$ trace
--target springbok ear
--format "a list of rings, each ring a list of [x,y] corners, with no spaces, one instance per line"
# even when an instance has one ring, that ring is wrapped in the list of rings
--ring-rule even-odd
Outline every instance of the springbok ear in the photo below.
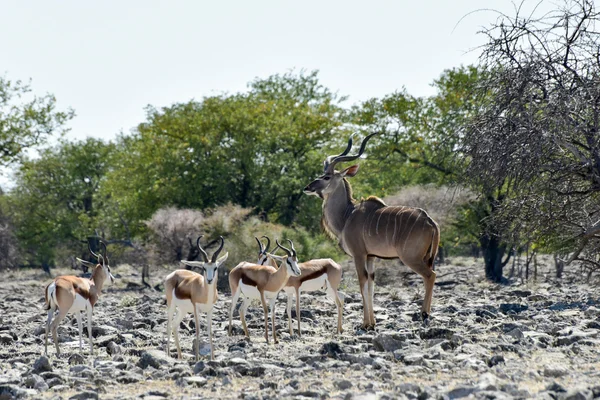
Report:
[[[341,172],[342,177],[348,176],[351,177],[355,176],[357,174],[359,167],[359,165],[352,165]]]
[[[180,262],[184,264],[185,265],[192,267],[203,267],[205,263],[206,262],[200,261],[193,261],[181,260]]]
[[[223,256],[219,257],[217,261],[216,260],[217,267],[218,267],[224,263],[227,260],[228,256],[228,252],[226,252]]]
[[[76,258],[76,260],[80,262],[82,264],[89,267],[94,267],[98,264],[95,264],[95,263],[80,259],[81,258]]]

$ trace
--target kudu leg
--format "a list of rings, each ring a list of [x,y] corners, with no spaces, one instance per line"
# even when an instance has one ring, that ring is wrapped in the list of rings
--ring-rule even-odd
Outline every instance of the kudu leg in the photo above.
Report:
[[[422,304],[421,313],[423,321],[427,321],[431,312],[431,306],[434,286],[436,277],[436,273],[429,266],[425,261],[421,260],[410,263],[405,262],[410,268],[421,276],[424,282],[425,292]]]
[[[424,300],[422,308],[422,317],[424,321],[430,317],[431,311],[432,298],[433,294],[433,290],[436,278],[436,273],[430,270],[430,275],[427,277],[423,276],[425,287],[425,291]]]
[[[374,263],[375,257],[367,257],[367,266],[368,282],[369,294],[368,298],[369,304],[369,323],[370,327],[374,329],[376,322],[374,314],[374,275],[375,277],[374,268]]]
[[[363,322],[362,326],[365,330],[370,328],[370,322],[369,297],[368,276],[366,264],[367,263],[366,256],[353,256],[357,273],[360,288],[363,301]]]

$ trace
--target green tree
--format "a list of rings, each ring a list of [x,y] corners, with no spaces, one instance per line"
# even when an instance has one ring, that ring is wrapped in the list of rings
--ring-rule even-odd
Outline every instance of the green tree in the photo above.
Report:
[[[310,178],[320,173],[322,158],[322,147],[342,131],[345,113],[340,104],[343,99],[319,84],[317,72],[307,73],[276,75],[251,82],[246,93],[208,97],[200,101],[176,104],[159,110],[153,107],[147,108],[147,121],[139,125],[133,136],[120,138],[119,147],[122,153],[117,157],[114,171],[110,174],[108,186],[112,196],[121,206],[128,220],[136,221],[137,232],[144,227],[140,222],[148,219],[159,208],[167,206],[202,209],[230,203],[253,208],[266,219],[288,224],[297,223],[308,226],[317,226],[318,208],[313,202],[308,202],[302,194],[302,189]]]
[[[40,158],[25,160],[16,173],[16,186],[8,196],[9,209],[16,227],[20,245],[27,255],[22,262],[39,264],[46,268],[53,265],[56,247],[60,245],[81,246],[80,241],[98,229],[102,230],[107,229],[114,223],[114,219],[106,210],[109,199],[101,187],[104,177],[111,165],[110,159],[116,145],[95,139],[89,138],[81,142],[62,142],[58,145],[41,151]]]
[[[71,109],[67,111],[57,111],[55,97],[49,94],[39,97],[32,95],[30,85],[19,81],[13,82],[4,77],[0,77],[0,165],[7,165],[17,160],[24,150],[46,142],[51,135],[64,132],[65,123],[75,115]]]

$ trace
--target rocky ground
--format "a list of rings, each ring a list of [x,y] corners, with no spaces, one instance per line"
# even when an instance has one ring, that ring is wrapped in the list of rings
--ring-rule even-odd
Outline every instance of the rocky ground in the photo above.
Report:
[[[201,316],[201,362],[194,362],[192,354],[193,320],[188,316],[181,325],[184,361],[164,356],[165,298],[163,293],[149,289],[139,290],[137,271],[125,266],[113,268],[119,283],[104,292],[94,313],[93,329],[95,356],[89,357],[87,343],[80,355],[76,320],[68,316],[59,329],[62,356],[57,358],[53,346],[47,358],[43,356],[43,286],[49,279],[36,271],[6,272],[0,278],[0,399],[16,397],[47,398],[140,398],[147,399],[182,398],[449,398],[503,399],[508,398],[583,399],[600,398],[600,290],[597,282],[586,283],[575,269],[559,283],[551,277],[551,271],[541,269],[537,281],[524,284],[519,280],[501,287],[488,283],[481,276],[482,260],[456,259],[451,263],[438,266],[438,281],[434,292],[433,315],[429,326],[423,326],[418,318],[423,289],[419,278],[393,263],[378,264],[375,301],[378,324],[375,331],[366,332],[358,328],[362,318],[362,308],[352,264],[347,262],[343,286],[346,296],[343,336],[334,336],[336,315],[333,303],[321,294],[302,294],[302,338],[288,335],[283,293],[277,305],[280,344],[266,344],[263,335],[262,309],[251,307],[249,313],[251,340],[244,339],[237,314],[235,318],[236,335],[230,338],[226,332],[230,296],[222,293],[213,319],[217,360],[209,360],[204,316]],[[164,271],[154,271],[155,283],[168,272]]]

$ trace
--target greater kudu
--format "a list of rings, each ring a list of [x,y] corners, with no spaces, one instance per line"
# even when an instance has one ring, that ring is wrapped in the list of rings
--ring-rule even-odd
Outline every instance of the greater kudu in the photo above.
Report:
[[[372,196],[357,202],[352,196],[352,189],[346,178],[355,176],[358,171],[358,165],[353,165],[341,171],[333,169],[337,164],[355,160],[362,155],[368,140],[376,134],[371,134],[363,139],[358,155],[347,155],[352,146],[352,138],[349,139],[347,149],[338,156],[328,156],[324,163],[324,174],[305,187],[304,193],[317,196],[323,199],[322,224],[328,234],[339,241],[340,246],[345,252],[353,257],[363,299],[363,328],[374,328],[375,320],[373,310],[374,258],[392,259],[397,258],[424,278],[425,294],[422,306],[422,317],[424,321],[428,319],[431,309],[432,293],[436,276],[433,266],[438,249],[440,233],[437,223],[422,209],[402,206],[387,206],[381,199]]]

